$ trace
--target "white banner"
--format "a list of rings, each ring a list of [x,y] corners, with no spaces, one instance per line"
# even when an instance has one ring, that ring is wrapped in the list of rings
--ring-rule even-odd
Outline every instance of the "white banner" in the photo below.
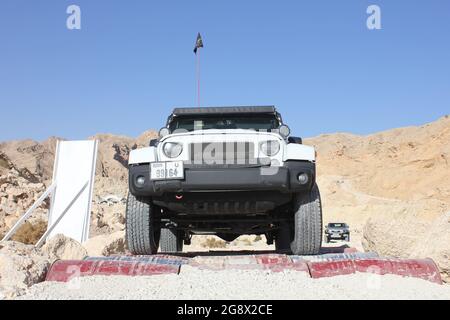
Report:
[[[82,243],[88,240],[89,232],[91,204],[95,177],[95,172],[98,144],[96,140],[90,141],[62,141],[58,142],[53,181],[56,185],[56,190],[52,197],[48,224],[49,228],[56,223],[53,229],[49,232],[48,239],[58,234],[63,234]]]

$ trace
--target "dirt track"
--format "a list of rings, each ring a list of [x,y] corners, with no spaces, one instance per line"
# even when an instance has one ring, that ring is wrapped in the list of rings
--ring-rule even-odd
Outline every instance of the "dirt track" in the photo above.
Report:
[[[332,278],[312,279],[302,272],[291,271],[279,273],[273,273],[265,271],[249,270],[206,271],[183,265],[182,272],[178,275],[162,275],[147,277],[107,277],[101,276],[77,279],[67,283],[42,283],[34,286],[27,294],[19,299],[171,299],[254,299],[258,300],[283,299],[409,299],[450,299],[450,285],[439,285],[423,280],[389,275],[381,276],[360,273],[348,276],[341,276]]]
[[[440,285],[417,278],[406,278],[394,275],[377,275],[365,273],[358,273],[351,275],[328,278],[313,279],[305,272],[288,270],[283,272],[273,272],[266,270],[204,270],[187,265],[182,265],[180,274],[171,274],[140,277],[110,276],[98,276],[75,279],[68,283],[45,282],[32,287],[22,299],[144,299],[157,300],[168,299],[172,300],[183,299],[203,300],[208,299],[268,300],[286,299],[290,300],[309,299],[440,299],[450,300],[450,285]],[[243,256],[261,253],[271,253],[262,244],[253,247],[246,253],[240,250],[217,250],[192,253],[192,246],[188,256],[196,256],[200,258],[218,258],[222,256]],[[345,243],[335,242],[327,246],[323,251],[340,252],[349,247]],[[261,252],[259,247],[266,249]]]
[[[73,280],[68,283],[45,282],[34,286],[21,299],[173,299],[254,299],[258,300],[279,299],[415,299],[450,299],[450,285],[438,285],[418,278],[404,278],[400,276],[388,275],[381,276],[372,274],[361,273],[330,278],[312,279],[307,273],[298,271],[271,272],[266,270],[226,270],[216,271],[199,269],[188,265],[182,265],[180,275],[171,274],[142,277],[106,276],[87,277]],[[261,241],[254,242],[247,248],[240,243],[239,248],[217,249],[209,252],[194,240],[193,245],[185,248],[189,255],[208,257],[227,255],[245,255],[242,250],[247,250],[251,253],[270,253],[270,248]],[[327,245],[329,251],[341,251],[348,247],[349,243],[335,242]],[[354,235],[355,242],[359,242],[358,235]],[[193,254],[194,249],[203,249]]]

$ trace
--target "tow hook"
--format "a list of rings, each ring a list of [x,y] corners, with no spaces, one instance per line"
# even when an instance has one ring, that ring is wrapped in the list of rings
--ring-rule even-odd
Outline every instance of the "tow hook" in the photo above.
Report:
[[[178,200],[182,200],[183,199],[183,195],[175,195],[175,198]]]

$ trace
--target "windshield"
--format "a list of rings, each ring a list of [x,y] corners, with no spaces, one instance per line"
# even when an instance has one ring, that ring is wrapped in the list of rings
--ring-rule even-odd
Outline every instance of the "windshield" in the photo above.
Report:
[[[169,125],[170,132],[173,132],[178,129],[183,129],[189,131],[215,129],[245,129],[264,130],[268,131],[278,128],[280,124],[277,118],[272,115],[256,115],[252,116],[246,115],[225,115],[227,116],[222,116],[186,117],[177,117],[172,120]]]
[[[342,223],[330,223],[328,226],[331,228],[337,228],[346,227],[346,224]]]

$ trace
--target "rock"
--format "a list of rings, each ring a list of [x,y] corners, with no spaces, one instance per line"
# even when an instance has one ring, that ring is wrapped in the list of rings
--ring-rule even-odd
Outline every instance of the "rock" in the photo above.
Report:
[[[390,256],[404,258],[430,258],[434,260],[440,269],[442,278],[446,282],[450,282],[450,212],[430,221],[419,216],[415,215],[410,212],[409,212],[387,221],[383,219],[373,217],[366,223],[363,233],[363,246],[366,251],[373,251],[384,256]]]
[[[41,251],[47,255],[53,260],[63,259],[64,260],[81,260],[88,256],[88,252],[80,243],[73,239],[65,236],[61,234],[58,234],[46,242],[46,244],[42,247]]]
[[[100,235],[92,238],[82,245],[87,251],[89,256],[109,256],[115,254],[124,254],[126,249],[125,240],[125,231],[119,231],[109,235]]]
[[[121,203],[115,204],[94,204],[92,208],[94,213],[91,217],[91,224],[93,228],[91,230],[91,235],[95,236],[95,235],[108,233],[109,234],[114,232],[119,231],[125,230],[125,204]],[[97,231],[101,231],[100,233]]]
[[[435,261],[441,271],[441,275],[444,281],[450,283],[450,212],[435,220],[421,239],[416,244],[412,250],[410,256],[429,257]]]
[[[118,204],[113,206],[105,208],[105,209],[104,213],[101,219],[103,220],[104,224],[108,225],[111,229],[116,231],[119,230],[124,230],[125,224],[125,209],[126,211],[125,205],[121,204]]]
[[[111,194],[112,195],[108,195],[101,197],[98,198],[100,199],[96,202],[99,204],[114,204],[121,203],[125,201],[125,198],[120,196]]]
[[[5,154],[0,151],[0,163],[3,163],[0,169],[1,184],[0,189],[0,234],[4,234],[29,208],[45,190],[45,184],[38,182],[38,178],[24,169],[17,169]],[[31,218],[32,221],[41,220],[46,220],[46,211],[42,209],[48,209],[49,201],[46,201],[36,210]],[[24,172],[28,174],[23,175]]]
[[[11,241],[0,244],[0,291],[5,298],[10,299],[24,293],[26,289],[35,284],[44,280],[46,273],[50,266],[50,257],[49,257],[41,252],[33,246]]]
[[[31,181],[36,181],[42,179],[46,180],[52,177],[53,169],[53,165],[57,138],[51,138],[41,143],[32,140],[12,141],[10,142],[0,143],[0,148],[3,152],[11,161],[23,177],[25,177]]]
[[[131,147],[131,149],[129,145],[125,145],[113,144],[112,148],[116,151],[115,152],[113,159],[117,161],[121,164],[126,168],[128,167],[128,162],[130,151],[137,148],[136,144]]]

